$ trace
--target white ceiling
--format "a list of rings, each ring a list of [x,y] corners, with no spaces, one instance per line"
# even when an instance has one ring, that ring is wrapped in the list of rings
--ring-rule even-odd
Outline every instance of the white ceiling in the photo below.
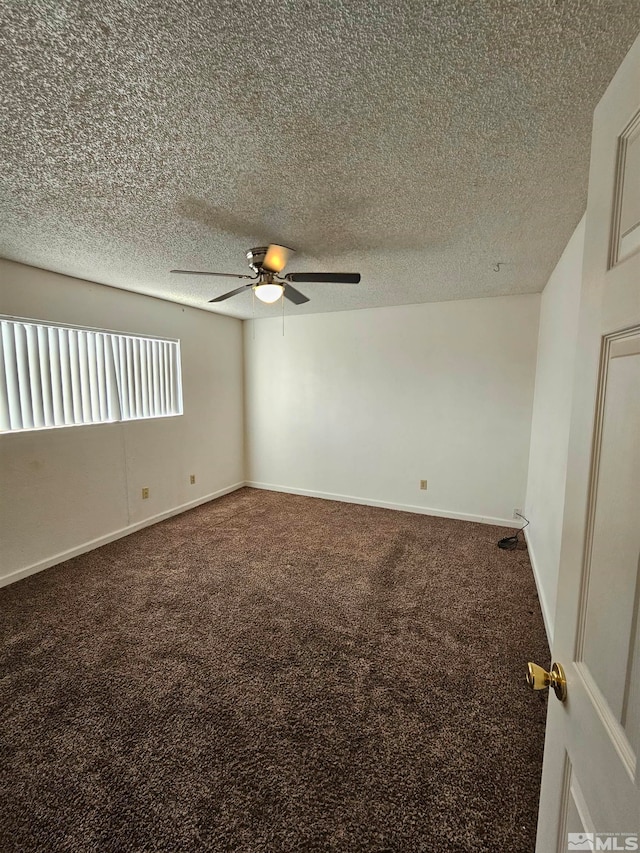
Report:
[[[346,1],[276,0],[7,0],[0,11],[0,82],[3,131],[0,206],[0,256],[80,277],[197,306],[241,283],[222,278],[171,276],[167,270],[177,267],[247,273],[245,250],[272,240],[297,249],[286,271],[361,271],[361,285],[300,284],[312,302],[285,308],[291,314],[540,291],[585,208],[591,120],[594,107],[640,28],[640,1],[607,0]],[[240,317],[252,316],[250,291],[210,309]],[[277,313],[280,307],[259,305],[259,316]]]

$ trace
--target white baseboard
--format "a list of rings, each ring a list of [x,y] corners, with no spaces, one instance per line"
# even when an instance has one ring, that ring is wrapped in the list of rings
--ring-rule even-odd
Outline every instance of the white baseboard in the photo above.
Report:
[[[246,481],[245,486],[266,490],[319,498],[324,499],[378,507],[401,511],[474,522],[507,527],[514,527],[514,521],[510,519],[483,516],[466,513],[461,513],[446,511],[415,505],[400,504],[346,495],[321,492],[305,489],[298,489],[279,485],[263,483],[252,481]]]
[[[535,581],[543,618],[546,633],[550,650],[553,650],[553,614],[550,613],[550,608],[542,587],[534,550],[527,530],[525,528],[524,534]]]
[[[243,481],[221,489],[215,492],[186,503],[100,537],[13,572],[0,578],[0,587],[5,586],[79,555],[90,551],[149,526],[232,492],[247,485]]]

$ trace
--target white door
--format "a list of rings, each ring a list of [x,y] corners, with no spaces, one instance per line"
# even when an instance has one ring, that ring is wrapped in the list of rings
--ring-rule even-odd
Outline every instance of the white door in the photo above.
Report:
[[[595,111],[586,225],[582,297],[572,415],[553,657],[566,670],[567,698],[563,704],[551,693],[549,702],[536,852],[564,853],[568,850],[637,850],[640,827],[640,541],[640,41],[638,37]]]

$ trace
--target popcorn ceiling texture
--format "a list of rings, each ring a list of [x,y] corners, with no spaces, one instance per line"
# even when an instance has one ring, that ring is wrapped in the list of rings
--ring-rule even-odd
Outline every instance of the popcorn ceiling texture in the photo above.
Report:
[[[252,246],[275,240],[297,249],[287,270],[360,270],[362,285],[301,285],[311,303],[285,308],[291,314],[541,291],[585,207],[592,111],[640,28],[640,3],[620,0],[488,0],[484,2],[312,2],[136,0],[5,0],[0,11],[2,154],[0,209],[0,254],[10,259],[204,308],[207,300],[233,288],[232,280],[168,275],[173,267],[248,273],[244,253]],[[236,316],[252,316],[249,291],[214,308]],[[259,315],[272,315],[279,307],[259,306]]]

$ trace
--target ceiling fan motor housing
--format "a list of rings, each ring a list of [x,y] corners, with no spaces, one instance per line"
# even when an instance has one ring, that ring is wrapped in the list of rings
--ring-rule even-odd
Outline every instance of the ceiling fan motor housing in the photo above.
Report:
[[[257,273],[267,272],[262,265],[269,247],[256,247],[249,250],[246,255],[250,268],[254,270]]]

